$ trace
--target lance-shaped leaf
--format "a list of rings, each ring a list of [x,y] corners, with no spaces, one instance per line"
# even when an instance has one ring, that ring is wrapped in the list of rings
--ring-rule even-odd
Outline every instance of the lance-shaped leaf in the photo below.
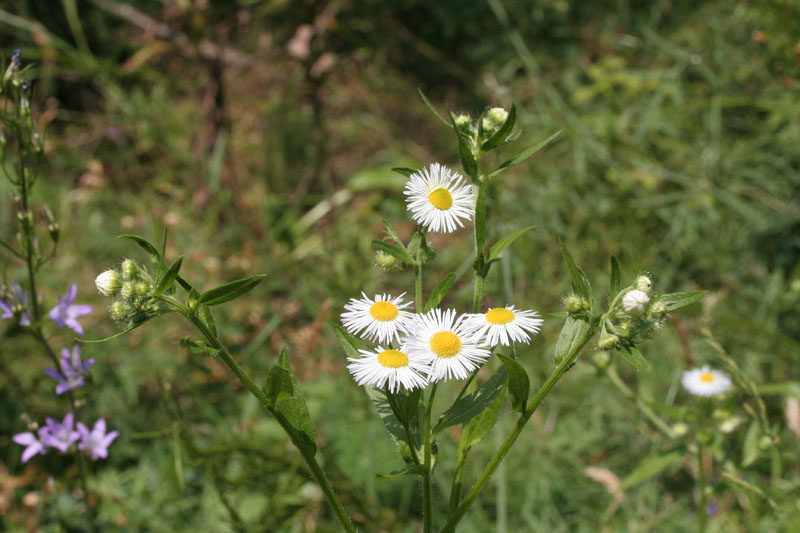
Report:
[[[484,178],[479,184],[476,201],[475,220],[476,257],[473,266],[474,270],[479,273],[483,273],[485,257],[484,256],[484,250],[486,238],[486,200],[488,184]]]
[[[122,238],[132,240],[138,244],[141,248],[145,250],[153,261],[158,261],[161,257],[159,253],[155,247],[145,239],[137,235],[129,234],[118,235],[117,239],[118,238]]]
[[[383,221],[386,227],[387,235],[399,245],[400,247],[405,248],[405,245],[396,232],[393,227],[389,222],[384,219]]]
[[[258,275],[234,281],[209,290],[200,295],[197,302],[210,306],[217,305],[231,301],[246,293],[255,287],[264,279],[266,275]]]
[[[593,333],[593,329],[590,324],[582,320],[568,317],[558,337],[554,351],[554,361],[556,365],[560,365],[567,358],[577,358],[581,349],[588,339]]]
[[[743,445],[741,466],[745,468],[756,462],[760,455],[761,451],[759,444],[761,436],[761,429],[758,420],[753,420],[747,431]]]
[[[685,452],[679,449],[646,459],[620,483],[620,490],[627,490],[652,478],[674,464],[681,460]]]
[[[277,365],[270,369],[264,391],[273,409],[276,409],[277,403],[285,398],[292,397],[294,390],[289,371]]]
[[[588,279],[584,272],[578,267],[565,245],[559,239],[559,242],[564,260],[568,270],[571,280],[572,287],[574,292],[588,301],[592,303],[593,299],[591,289]]]
[[[406,167],[393,167],[391,170],[396,173],[397,173],[406,177],[409,177],[417,171],[413,169]]]
[[[488,151],[502,144],[511,133],[516,119],[516,109],[513,103],[506,120],[502,126],[487,140],[481,145],[481,150]]]
[[[610,257],[610,288],[609,297],[612,301],[621,290],[621,271],[619,263],[616,257],[612,254]]]
[[[411,475],[415,475],[424,476],[427,470],[424,465],[412,465],[402,470],[396,471],[391,472],[387,474],[376,474],[376,480],[383,481],[393,480],[404,476]]]
[[[204,341],[192,341],[189,337],[185,337],[179,340],[180,346],[188,350],[193,353],[199,354],[200,353],[205,353],[213,356],[217,356],[218,350],[210,345]]]
[[[463,397],[450,408],[438,421],[433,431],[434,435],[439,433],[447,427],[466,423],[489,407],[495,398],[505,390],[508,374],[505,367],[501,367],[482,385],[474,392]]]
[[[204,304],[200,304],[198,307],[202,318],[213,335],[216,336],[217,334],[216,324],[209,307]]]
[[[666,306],[667,310],[670,311],[689,305],[698,301],[707,291],[702,290],[700,291],[691,291],[675,293],[665,294],[656,297],[654,300],[663,302]]]
[[[415,261],[406,249],[406,248],[395,245],[382,240],[372,240],[372,247],[377,250],[382,251],[396,258],[405,264],[414,265]]]
[[[364,388],[373,404],[386,429],[391,436],[403,460],[409,465],[414,463],[411,451],[411,447],[404,429],[401,423],[395,415],[384,391],[368,384]]]
[[[511,394],[512,406],[513,410],[522,413],[525,411],[527,399],[529,395],[530,387],[529,379],[527,374],[523,367],[516,361],[503,355],[498,354],[508,373],[508,389]]]
[[[494,177],[510,167],[520,163],[537,152],[561,134],[562,130],[558,130],[557,132],[524,151],[501,164],[496,170],[489,175],[489,177]]]
[[[334,324],[334,333],[340,345],[345,352],[346,356],[350,358],[357,358],[362,357],[358,350],[364,350],[367,348],[364,342],[354,336],[349,334],[344,328],[337,324]]]
[[[156,297],[160,296],[163,292],[169,289],[176,278],[180,270],[183,258],[181,255],[168,269],[161,278],[157,285],[153,295]]]
[[[487,407],[481,412],[470,420],[463,428],[463,436],[462,440],[464,448],[469,448],[475,445],[487,435],[492,429],[496,422],[505,397],[506,388],[505,384],[497,395]]]
[[[637,371],[646,370],[649,366],[649,362],[635,346],[622,346],[619,351],[625,360],[635,367]]]
[[[100,343],[112,340],[122,336],[139,327],[145,323],[153,319],[168,313],[175,312],[173,309],[164,307],[165,308],[160,308],[156,311],[136,318],[122,331],[102,339],[91,339],[75,338],[75,342],[88,343]]]
[[[529,226],[515,231],[504,237],[498,241],[490,248],[488,258],[489,262],[500,259],[501,253],[518,238],[535,227],[536,226]]]
[[[453,127],[435,108],[422,91],[422,90],[418,88],[418,92],[421,98],[425,104],[433,113],[440,121],[449,127]]]
[[[274,391],[275,409],[279,415],[282,415],[291,427],[290,437],[297,447],[312,455],[316,454],[316,446],[313,427],[305,396],[302,392],[289,363],[288,352],[285,345],[279,354],[277,363],[273,368],[281,369],[273,375],[272,389],[270,389],[270,377],[268,376],[268,386],[265,392],[269,395],[269,391]],[[287,376],[291,387],[291,396],[286,396],[287,385],[286,380]]]
[[[468,176],[473,180],[477,179],[478,175],[477,161],[474,154],[471,146],[473,141],[470,139],[456,127],[456,117],[454,113],[450,112],[450,116],[453,128],[458,138],[459,154],[463,169]]]
[[[404,413],[406,421],[413,421],[418,409],[419,404],[423,393],[423,388],[415,388],[408,393],[408,396],[405,402],[405,413]]]
[[[438,306],[453,284],[456,278],[456,273],[450,273],[437,284],[432,291],[425,305],[424,310],[425,313]]]

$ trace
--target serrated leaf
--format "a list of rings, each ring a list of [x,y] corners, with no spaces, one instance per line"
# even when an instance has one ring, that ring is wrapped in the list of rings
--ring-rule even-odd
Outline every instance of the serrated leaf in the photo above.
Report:
[[[568,357],[577,357],[579,350],[585,343],[593,332],[590,324],[582,320],[568,317],[558,337],[554,351],[554,361],[557,366]]]
[[[420,96],[425,104],[433,113],[440,121],[449,127],[453,127],[435,108],[427,98],[424,94],[420,88],[418,88],[418,92]]]
[[[559,240],[560,245],[563,257],[569,273],[573,290],[577,294],[592,303],[593,299],[590,285],[587,277],[583,271],[578,267],[565,245]]]
[[[463,397],[450,408],[438,421],[433,431],[434,435],[439,433],[447,427],[466,423],[486,409],[505,388],[508,377],[505,367],[501,367],[482,385],[474,392]]]
[[[491,430],[495,424],[499,415],[499,412],[503,404],[507,387],[504,385],[497,395],[487,407],[480,413],[469,421],[463,428],[462,439],[463,447],[468,448],[472,447],[485,437]]]
[[[234,281],[209,290],[199,296],[198,302],[210,306],[217,305],[231,301],[248,292],[260,283],[266,276],[262,274]]]
[[[426,473],[426,467],[423,465],[412,465],[405,469],[391,472],[388,474],[376,474],[376,480],[383,481],[387,481],[396,479],[404,476],[411,475],[415,475],[424,476]]]
[[[406,264],[414,265],[415,261],[408,251],[405,249],[382,240],[372,240],[372,247],[377,250],[382,251],[391,255]]]
[[[746,434],[743,445],[741,466],[745,468],[753,464],[759,458],[761,451],[759,444],[761,436],[761,428],[757,420],[753,420],[750,425]]]
[[[351,335],[338,324],[333,325],[335,335],[340,345],[345,352],[346,356],[350,358],[359,358],[363,355],[359,354],[359,350],[364,350],[368,347],[361,340]]]
[[[508,168],[517,164],[518,164],[531,156],[548,144],[562,133],[562,130],[558,130],[557,132],[510,159],[501,164],[496,170],[488,176],[493,177],[504,171]]]
[[[437,284],[432,291],[425,305],[424,310],[425,313],[438,306],[453,284],[456,278],[456,273],[450,273]]]
[[[649,362],[641,353],[638,349],[632,346],[622,346],[619,351],[623,358],[631,364],[638,371],[646,370],[649,366]]]
[[[518,238],[528,231],[533,229],[537,226],[529,226],[515,231],[496,242],[490,249],[488,257],[488,260],[491,261],[499,259],[503,251],[509,246]]]
[[[627,490],[648,480],[659,474],[672,465],[680,461],[684,454],[683,450],[674,450],[663,454],[646,459],[620,483],[620,490]]]
[[[455,114],[451,112],[449,114],[452,122],[452,126],[458,138],[459,154],[464,172],[473,180],[477,179],[478,175],[477,163],[470,144],[473,142],[455,126],[456,118]]]
[[[612,301],[621,290],[621,271],[619,263],[616,257],[612,254],[610,257],[610,288],[609,297]]]
[[[417,170],[406,167],[395,167],[391,169],[391,170],[396,173],[400,174],[406,177],[410,177],[413,174],[417,172]]]
[[[498,354],[508,373],[508,389],[511,394],[512,406],[513,410],[522,413],[526,410],[526,404],[530,390],[530,385],[528,375],[522,366],[516,361],[503,355]]]
[[[154,297],[160,296],[164,291],[169,289],[171,285],[178,275],[182,264],[183,256],[181,255],[169,268],[164,274],[158,284],[154,292]]]
[[[481,145],[481,150],[488,151],[502,144],[510,134],[513,128],[516,118],[516,109],[513,102],[505,122],[492,136]]]
[[[316,446],[313,427],[307,406],[303,398],[293,397],[289,397],[281,400],[277,403],[277,411],[284,416],[291,426],[293,430],[290,434],[290,438],[297,447],[307,452],[313,456],[316,452]]]
[[[702,290],[700,291],[690,291],[666,294],[661,295],[655,298],[655,301],[661,301],[666,305],[668,312],[689,305],[698,301],[707,291]]]
[[[145,239],[137,235],[129,234],[118,235],[117,238],[122,238],[132,240],[138,244],[142,248],[146,251],[153,261],[158,261],[161,257],[159,253],[155,247]]]
[[[292,397],[294,389],[289,371],[277,365],[270,369],[264,391],[273,409],[276,408],[277,404],[285,398]]]

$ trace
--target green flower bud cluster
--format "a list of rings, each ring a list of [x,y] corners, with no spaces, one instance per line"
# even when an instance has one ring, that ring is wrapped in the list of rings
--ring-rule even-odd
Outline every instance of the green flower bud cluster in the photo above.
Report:
[[[95,281],[98,291],[105,296],[114,299],[110,307],[110,316],[114,321],[129,323],[138,323],[159,310],[156,300],[152,296],[154,291],[153,280],[147,272],[130,259],[124,259],[121,264],[119,271],[112,269],[107,270],[98,275]]]
[[[481,126],[485,136],[489,137],[500,129],[506,121],[508,117],[508,112],[502,108],[496,107],[491,109],[484,114],[481,120]]]
[[[374,260],[374,265],[386,271],[392,270],[393,268],[397,267],[400,262],[397,258],[392,255],[381,250],[376,253]]]

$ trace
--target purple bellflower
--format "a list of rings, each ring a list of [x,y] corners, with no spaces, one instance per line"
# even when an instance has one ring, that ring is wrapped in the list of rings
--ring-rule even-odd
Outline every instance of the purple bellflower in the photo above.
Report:
[[[67,348],[62,348],[60,364],[60,369],[50,368],[45,368],[44,372],[49,376],[57,381],[56,393],[60,395],[67,391],[85,385],[84,376],[95,362],[95,359],[89,359],[85,362],[81,362],[81,353],[78,345],[74,345],[71,353]]]
[[[23,310],[20,316],[20,326],[29,326],[31,322],[30,319],[30,310],[28,304],[28,295],[16,281],[10,281],[11,296],[11,300],[0,300],[0,309],[4,310],[0,318],[14,318],[14,306],[21,306]]]
[[[112,431],[106,434],[106,424],[105,419],[101,418],[96,421],[91,433],[83,423],[78,422],[77,427],[81,439],[78,447],[82,450],[86,451],[92,459],[102,458],[105,459],[108,455],[107,448],[114,440],[118,435],[118,431]]]
[[[71,444],[78,440],[81,436],[79,432],[74,430],[74,417],[73,413],[68,413],[64,418],[63,422],[59,423],[50,418],[46,418],[46,424],[40,431],[41,442],[46,446],[59,449],[62,453],[67,451]]]
[[[65,325],[71,329],[79,336],[83,336],[83,329],[77,321],[78,317],[85,315],[91,312],[93,307],[89,305],[75,305],[74,302],[77,295],[77,285],[73,283],[63,298],[57,292],[58,303],[49,313],[49,318],[53,320],[57,323],[57,327],[61,327]]]
[[[38,430],[39,438],[31,432],[20,433],[13,436],[13,441],[16,443],[26,447],[22,454],[22,462],[25,463],[37,454],[45,454],[45,444],[40,440],[42,436],[44,427]]]

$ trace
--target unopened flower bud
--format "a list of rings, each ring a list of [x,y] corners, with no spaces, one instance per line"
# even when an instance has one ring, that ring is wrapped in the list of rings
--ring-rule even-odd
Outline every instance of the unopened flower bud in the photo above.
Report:
[[[466,130],[470,130],[472,127],[472,119],[468,115],[464,114],[460,114],[455,117],[454,121],[455,125],[458,129],[463,131]]]
[[[640,316],[646,312],[650,298],[646,293],[639,289],[635,289],[626,293],[622,301],[623,308],[627,313],[633,316]]]
[[[667,310],[666,304],[662,301],[656,301],[648,308],[647,316],[653,319],[660,319],[666,316]]]
[[[682,422],[680,422],[673,425],[672,429],[672,433],[677,437],[682,437],[688,434],[689,430],[689,426]]]
[[[647,275],[643,274],[638,276],[634,284],[634,286],[636,289],[649,294],[652,284],[652,279]]]
[[[118,273],[114,269],[109,269],[98,275],[95,281],[98,291],[105,296],[112,297],[119,291],[121,285]]]
[[[617,346],[619,342],[619,338],[615,335],[606,333],[602,336],[598,342],[598,348],[601,350],[609,350],[613,349]]]
[[[122,260],[121,266],[122,276],[125,281],[130,281],[136,279],[137,269],[137,265],[133,260],[129,259]]]
[[[110,307],[110,315],[113,321],[124,321],[128,313],[128,310],[126,305],[119,301],[117,301],[112,303]]]
[[[60,225],[56,222],[48,224],[47,229],[52,241],[57,244],[60,234]]]
[[[375,256],[375,265],[387,271],[397,265],[398,261],[394,256],[383,251],[378,251]]]
[[[489,110],[483,118],[481,124],[484,131],[490,135],[499,129],[506,121],[508,117],[508,112],[502,108],[497,107]]]
[[[599,350],[593,353],[592,359],[594,363],[598,368],[603,369],[607,368],[610,362],[610,356],[609,351]]]
[[[564,303],[566,310],[571,313],[575,313],[591,309],[588,301],[582,297],[575,294],[571,294],[565,298]]]
[[[147,297],[150,293],[150,287],[147,283],[143,282],[138,282],[135,286],[136,295],[140,297]]]
[[[733,416],[722,422],[719,426],[720,431],[727,434],[732,432],[739,426],[742,421],[741,417]]]
[[[135,286],[133,282],[126,281],[122,283],[120,294],[121,297],[124,301],[129,302],[132,300],[135,294]]]
[[[770,437],[766,435],[762,436],[759,442],[759,448],[763,451],[767,450],[768,449],[773,446],[773,441],[771,437]]]

